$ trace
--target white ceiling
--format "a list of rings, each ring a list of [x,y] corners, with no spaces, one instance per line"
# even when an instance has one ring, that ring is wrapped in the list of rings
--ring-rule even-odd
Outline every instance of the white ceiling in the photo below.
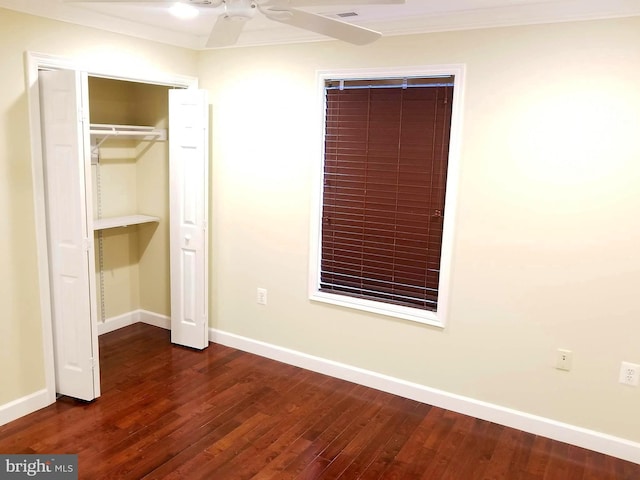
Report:
[[[640,16],[640,0],[407,0],[405,5],[350,6],[346,0],[344,6],[315,7],[307,11],[333,16],[343,12],[356,12],[359,16],[348,18],[350,22],[380,31],[385,35],[392,35],[527,24],[531,24],[630,16]],[[203,48],[211,28],[221,9],[201,8],[200,16],[192,20],[179,20],[168,13],[166,4],[134,3],[66,3],[61,0],[0,0],[0,7],[179,46],[197,49]],[[326,37],[268,20],[257,14],[245,27],[237,46],[291,43],[322,40]]]

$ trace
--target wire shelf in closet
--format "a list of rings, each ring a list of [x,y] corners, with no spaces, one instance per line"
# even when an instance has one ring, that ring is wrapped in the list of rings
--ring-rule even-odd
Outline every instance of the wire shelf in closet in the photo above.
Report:
[[[138,214],[137,214],[135,215],[131,215],[98,219],[94,220],[94,231],[102,230],[112,228],[124,227],[147,223],[160,222],[160,217]]]
[[[104,139],[114,136],[133,137],[140,138],[146,140],[159,140],[163,141],[167,139],[167,129],[161,129],[150,126],[124,125],[106,124],[90,124],[90,134],[95,137],[100,137]]]

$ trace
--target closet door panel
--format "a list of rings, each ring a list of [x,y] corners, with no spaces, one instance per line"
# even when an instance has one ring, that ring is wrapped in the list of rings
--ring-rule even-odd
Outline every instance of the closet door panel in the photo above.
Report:
[[[208,344],[208,267],[208,231],[207,227],[208,203],[208,105],[205,91],[190,89],[186,90],[170,90],[169,95],[170,192],[170,212],[171,250],[170,254],[171,276],[171,337],[173,343],[203,350]]]
[[[47,228],[56,378],[56,391],[61,394],[90,401],[99,395],[99,374],[93,360],[97,357],[97,336],[91,303],[90,273],[93,255],[87,215],[86,192],[86,177],[83,146],[84,138],[82,112],[81,77],[79,72],[60,70],[41,72],[39,76],[46,198]]]

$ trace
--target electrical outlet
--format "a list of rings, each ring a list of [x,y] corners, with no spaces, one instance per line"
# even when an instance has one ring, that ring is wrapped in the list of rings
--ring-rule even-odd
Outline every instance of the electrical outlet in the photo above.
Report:
[[[267,305],[267,290],[264,288],[257,288],[257,303],[261,305]]]
[[[558,349],[556,353],[556,368],[560,370],[570,371],[572,366],[572,356],[573,352],[571,350],[563,349]]]
[[[620,371],[619,380],[620,383],[632,386],[638,386],[640,379],[640,365],[627,362],[622,362]]]

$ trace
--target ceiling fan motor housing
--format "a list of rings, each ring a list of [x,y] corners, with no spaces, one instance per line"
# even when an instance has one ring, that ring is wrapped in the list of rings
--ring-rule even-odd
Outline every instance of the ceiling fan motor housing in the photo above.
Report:
[[[254,0],[224,0],[225,12],[226,19],[245,21],[253,18],[257,10],[257,5]]]

